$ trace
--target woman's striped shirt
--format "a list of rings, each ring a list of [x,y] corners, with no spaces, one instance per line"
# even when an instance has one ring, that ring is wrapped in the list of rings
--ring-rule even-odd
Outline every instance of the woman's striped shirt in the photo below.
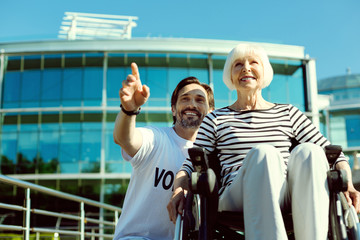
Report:
[[[324,137],[306,116],[297,108],[289,104],[277,104],[274,107],[264,110],[234,111],[227,107],[215,110],[205,117],[200,127],[194,146],[204,148],[210,152],[218,151],[217,157],[220,161],[221,171],[221,187],[219,193],[221,194],[226,186],[230,184],[240,168],[247,153],[255,146],[259,144],[271,144],[279,150],[283,158],[286,166],[290,155],[291,139],[296,139],[299,143],[310,142],[324,147],[330,144],[328,140]],[[187,159],[184,163],[181,169],[187,171],[190,176],[193,169],[191,162]],[[336,161],[341,161],[346,160],[343,154]]]

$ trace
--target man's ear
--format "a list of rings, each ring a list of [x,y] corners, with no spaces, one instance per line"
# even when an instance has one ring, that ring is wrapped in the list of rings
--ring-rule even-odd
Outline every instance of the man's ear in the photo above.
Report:
[[[176,116],[176,109],[174,105],[171,106],[172,115],[175,116]]]

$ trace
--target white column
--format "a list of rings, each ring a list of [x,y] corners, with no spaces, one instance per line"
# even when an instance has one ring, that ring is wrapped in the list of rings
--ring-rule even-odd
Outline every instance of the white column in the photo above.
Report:
[[[209,77],[209,81],[208,83],[212,90],[214,90],[213,74],[213,67],[212,54],[208,54],[208,69]]]
[[[319,109],[318,110],[317,101],[318,92],[317,85],[316,68],[316,64],[314,59],[310,59],[307,61],[306,68],[306,74],[307,88],[308,102],[309,110],[311,113],[312,121],[315,126],[319,129],[320,129]]]

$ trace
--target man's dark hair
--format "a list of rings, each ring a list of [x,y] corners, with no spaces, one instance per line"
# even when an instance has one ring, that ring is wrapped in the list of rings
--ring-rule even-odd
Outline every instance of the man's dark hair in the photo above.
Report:
[[[205,90],[207,94],[207,97],[210,110],[215,108],[213,91],[212,90],[210,86],[204,83],[201,83],[196,77],[190,76],[180,81],[173,92],[171,99],[171,106],[176,106],[176,105],[178,98],[179,93],[182,88],[190,84],[197,84],[203,87]],[[176,118],[177,117],[173,116],[173,124],[177,123],[176,122]]]

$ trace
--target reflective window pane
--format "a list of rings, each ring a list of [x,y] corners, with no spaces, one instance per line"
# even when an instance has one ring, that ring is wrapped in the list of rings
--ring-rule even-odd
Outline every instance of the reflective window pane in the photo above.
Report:
[[[102,82],[103,76],[103,69],[101,68],[97,68],[94,67],[90,68],[85,68],[84,71],[84,84],[83,89],[84,89],[83,93],[84,105],[87,106],[100,106],[101,104],[102,95],[103,81]]]
[[[0,147],[1,155],[1,173],[4,174],[14,174],[15,172],[15,168],[17,156],[17,147],[18,137],[16,132],[2,132],[1,141],[1,149]]]
[[[21,101],[21,106],[24,107],[39,107],[40,93],[40,89],[41,71],[39,70],[27,70],[22,73],[23,74],[21,84],[21,96],[20,96],[22,103]]]
[[[81,139],[80,131],[63,131],[59,134],[61,134],[60,138],[59,155],[59,160],[61,169],[61,173],[76,173],[80,172],[80,165],[79,167],[80,161],[80,153],[81,145],[80,147]]]
[[[65,69],[64,70],[64,76],[62,90],[62,98],[63,102],[62,102],[64,106],[77,106],[81,105],[81,100],[83,95],[82,86],[83,71],[82,68],[67,68]]]
[[[20,127],[21,131],[28,131],[37,132],[38,128],[38,124],[39,118],[37,113],[26,113],[28,114],[24,114],[20,115],[20,123],[21,121]]]
[[[7,66],[7,71],[11,71],[15,70],[16,71],[20,71],[21,69],[22,57],[20,56],[10,56],[8,57]]]
[[[60,105],[61,93],[61,88],[62,70],[60,69],[44,69],[41,90],[41,106],[48,107],[53,107],[58,106]]]
[[[4,93],[3,99],[4,103],[3,104],[4,108],[15,108],[19,107],[20,95],[20,87],[19,89],[21,78],[21,73],[19,72],[8,72],[5,74],[4,81],[4,86],[3,95]]]
[[[41,55],[32,55],[28,56],[24,56],[24,68],[25,70],[30,69],[40,69],[41,67]]]
[[[62,55],[60,54],[45,54],[44,57],[44,67],[45,69],[50,68],[61,68],[62,66]]]
[[[39,145],[40,151],[40,160],[41,158],[39,169],[41,174],[42,173],[55,173],[58,171],[59,163],[58,157],[59,143],[59,133],[54,131],[48,132],[49,131],[45,131],[40,133],[40,143],[39,141],[40,147]]]
[[[280,75],[275,75],[274,78],[268,87],[267,86],[269,93],[270,91],[270,97],[268,100],[268,101],[276,103],[289,103],[289,92],[287,91],[288,89],[288,80],[286,76]]]
[[[126,69],[122,67],[120,68],[108,68],[107,73],[107,105],[110,106],[119,106],[120,104],[119,95],[119,91],[122,86],[122,81],[126,79],[125,70]]]
[[[84,161],[89,162],[87,161],[95,162],[99,162],[100,160],[101,139],[101,131],[83,131],[82,134],[82,141],[81,152],[82,154],[81,159]]]
[[[171,104],[166,101],[171,98],[171,96],[167,90],[167,81],[167,70],[164,68],[150,67],[148,68],[147,69],[146,84],[150,89],[150,93],[151,97],[149,99],[147,104],[150,106],[162,106],[160,107],[168,106]]]
[[[81,138],[82,142],[81,147],[81,161],[87,165],[82,166],[81,172],[99,172],[100,170],[100,164],[101,142],[101,131],[83,131],[82,134]]]
[[[68,53],[66,54],[65,55],[65,68],[78,68],[83,66],[83,54],[81,53]]]
[[[189,71],[189,76],[193,76],[199,79],[200,82],[204,83],[209,84],[209,74],[208,69],[191,68]]]
[[[229,105],[233,103],[237,99],[237,95],[235,90],[230,91],[223,81],[222,74],[223,76],[223,71],[221,70],[214,70],[213,73],[213,82],[214,88],[213,88],[215,100],[215,107],[217,108],[221,108]]]
[[[305,93],[306,89],[304,87],[303,73],[302,68],[299,68],[293,75],[289,77],[289,81],[288,86],[289,86],[288,91],[290,92],[289,97],[289,102],[291,103],[302,111],[306,111]]]
[[[19,133],[18,144],[18,152],[17,167],[17,171],[20,173],[35,173],[35,165],[37,160],[38,146],[38,133],[36,132],[21,132]]]
[[[189,76],[189,72],[188,69],[180,68],[169,68],[168,71],[168,87],[167,92],[169,93],[169,97],[167,103],[169,107],[170,105],[170,103],[171,95],[174,90],[179,82],[183,79]]]
[[[40,128],[44,131],[58,131],[60,126],[59,123],[59,113],[55,112],[46,112],[48,113],[43,113],[41,116],[41,124]]]

